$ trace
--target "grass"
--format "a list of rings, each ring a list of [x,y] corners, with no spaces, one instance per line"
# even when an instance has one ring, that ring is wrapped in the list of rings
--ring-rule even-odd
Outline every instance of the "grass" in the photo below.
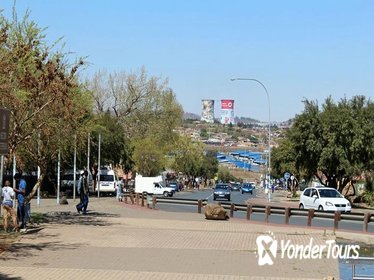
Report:
[[[32,213],[31,216],[31,223],[34,223],[39,224],[44,222],[48,222],[47,221],[46,215],[42,213],[39,213],[35,212],[37,213]]]

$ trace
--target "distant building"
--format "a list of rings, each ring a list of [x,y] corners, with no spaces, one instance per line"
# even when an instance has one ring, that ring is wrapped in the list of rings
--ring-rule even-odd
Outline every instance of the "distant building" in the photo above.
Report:
[[[202,106],[201,121],[204,121],[208,123],[214,123],[214,100],[209,100],[205,99],[203,100],[202,101]]]
[[[221,100],[221,123],[224,124],[235,124],[234,111],[234,100],[230,100],[224,99],[225,100]]]

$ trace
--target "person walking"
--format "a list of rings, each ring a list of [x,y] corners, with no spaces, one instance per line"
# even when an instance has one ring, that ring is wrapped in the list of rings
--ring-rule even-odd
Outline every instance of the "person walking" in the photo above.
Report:
[[[14,176],[15,182],[16,180],[16,185],[13,189],[17,196],[17,214],[18,222],[21,222],[20,231],[26,231],[26,214],[25,199],[26,189],[27,185],[25,180],[21,178],[21,174],[17,172]]]
[[[80,181],[78,187],[78,192],[80,196],[80,203],[76,205],[76,210],[77,208],[78,213],[83,212],[83,214],[86,214],[89,200],[88,195],[89,191],[88,182],[88,171],[86,170],[85,169],[82,175],[81,174]]]
[[[19,231],[19,229],[17,221],[16,213],[13,207],[13,198],[15,197],[15,193],[11,187],[9,186],[11,185],[9,180],[6,180],[2,189],[1,197],[2,197],[3,218],[3,224],[5,233],[6,232],[8,232],[8,217],[11,216],[13,222],[14,230],[15,232]]]

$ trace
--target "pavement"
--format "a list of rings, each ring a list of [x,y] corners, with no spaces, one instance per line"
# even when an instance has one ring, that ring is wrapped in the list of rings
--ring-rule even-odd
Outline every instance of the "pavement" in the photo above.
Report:
[[[36,202],[32,201],[32,212],[39,223],[29,224],[27,234],[14,234],[16,241],[4,252],[0,256],[0,279],[28,279],[32,280],[55,279],[151,279],[210,280],[214,279],[245,280],[276,280],[297,279],[301,280],[322,279],[329,276],[339,280],[338,261],[325,255],[320,259],[303,259],[281,258],[279,246],[275,258],[271,259],[275,264],[259,266],[258,262],[256,238],[270,231],[278,243],[289,240],[291,244],[308,245],[313,237],[313,244],[326,244],[326,240],[336,239],[335,233],[325,229],[320,229],[273,225],[233,218],[227,221],[218,221],[206,220],[204,214],[192,213],[166,212],[119,202],[114,197],[107,198],[90,198],[88,215],[76,214],[75,205],[78,201],[69,200],[69,205],[58,205],[55,199],[42,199],[40,206],[36,206]]]

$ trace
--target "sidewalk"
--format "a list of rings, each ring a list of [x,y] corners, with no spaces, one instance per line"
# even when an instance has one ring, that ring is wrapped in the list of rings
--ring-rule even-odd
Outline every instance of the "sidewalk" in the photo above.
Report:
[[[9,251],[0,255],[0,279],[120,279],[247,279],[256,280],[269,279],[273,280],[290,279],[323,279],[328,276],[339,276],[337,260],[332,259],[300,260],[276,258],[273,265],[258,266],[256,238],[270,230],[278,240],[289,240],[296,244],[309,244],[311,236],[316,244],[324,244],[326,240],[334,239],[332,232],[315,229],[296,228],[255,223],[234,218],[228,221],[207,221],[202,214],[166,212],[133,206],[117,201],[113,198],[90,198],[89,211],[88,215],[78,215],[75,210],[76,202],[69,200],[70,205],[57,205],[55,200],[43,199],[39,208],[32,201],[32,213],[43,213],[44,222],[37,226],[30,226],[28,232],[20,237],[19,242],[13,244]]]

